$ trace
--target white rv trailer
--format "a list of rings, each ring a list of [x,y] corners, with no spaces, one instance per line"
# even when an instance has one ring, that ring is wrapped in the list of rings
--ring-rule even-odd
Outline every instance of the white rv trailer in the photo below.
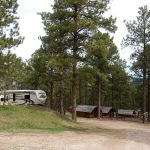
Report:
[[[28,103],[33,104],[44,104],[47,98],[46,93],[42,90],[5,90],[4,93],[5,99],[11,101],[15,102],[17,105],[17,103],[20,104],[24,104]]]

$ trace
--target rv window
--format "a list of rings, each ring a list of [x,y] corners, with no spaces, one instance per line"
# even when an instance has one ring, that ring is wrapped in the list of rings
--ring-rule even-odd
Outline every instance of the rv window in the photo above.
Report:
[[[46,98],[46,96],[42,94],[41,96],[40,94],[40,98]]]

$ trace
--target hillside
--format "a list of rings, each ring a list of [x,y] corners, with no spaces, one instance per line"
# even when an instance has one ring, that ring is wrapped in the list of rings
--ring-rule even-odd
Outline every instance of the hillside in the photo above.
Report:
[[[45,108],[41,107],[29,106],[1,106],[0,109],[0,131],[18,131],[16,132],[28,131],[32,130],[33,131],[60,131],[77,130],[81,130],[84,129],[79,126],[79,125],[72,122],[68,119],[67,118],[63,118],[51,111],[46,111]]]

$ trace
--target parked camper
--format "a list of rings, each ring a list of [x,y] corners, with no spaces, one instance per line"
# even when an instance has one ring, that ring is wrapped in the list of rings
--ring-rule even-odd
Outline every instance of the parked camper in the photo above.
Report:
[[[0,101],[4,101],[4,95],[0,95]]]
[[[8,90],[4,91],[5,98],[7,96],[9,101],[10,101],[21,104],[29,103],[32,104],[44,104],[46,100],[47,97],[45,92],[42,90]]]

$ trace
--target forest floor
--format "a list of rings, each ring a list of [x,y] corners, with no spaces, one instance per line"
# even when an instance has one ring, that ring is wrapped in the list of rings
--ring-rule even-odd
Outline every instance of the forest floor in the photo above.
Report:
[[[36,133],[16,133],[10,132],[6,133],[0,133],[0,150],[150,150],[150,124],[145,124],[134,122],[123,121],[113,120],[100,120],[94,119],[78,118],[78,123],[88,128],[90,128],[94,130],[80,131],[69,131],[49,133],[40,133],[42,132]]]

